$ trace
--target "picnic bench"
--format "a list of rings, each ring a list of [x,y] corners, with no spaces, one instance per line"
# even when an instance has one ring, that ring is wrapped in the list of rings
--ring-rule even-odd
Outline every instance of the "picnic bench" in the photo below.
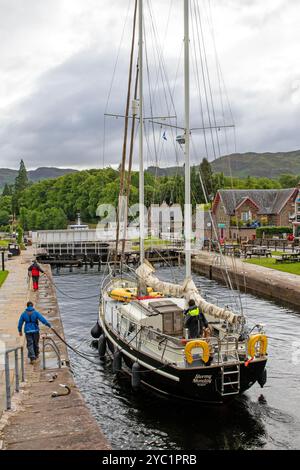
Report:
[[[225,245],[223,248],[223,254],[227,256],[230,256],[241,257],[241,250],[239,246],[237,245]]]
[[[245,254],[245,258],[260,257],[272,257],[272,254],[271,249],[270,249],[266,247],[254,246],[250,248],[248,248],[246,249]]]
[[[298,252],[296,253],[285,253],[280,256],[276,257],[276,263],[295,263],[300,262],[300,253]]]

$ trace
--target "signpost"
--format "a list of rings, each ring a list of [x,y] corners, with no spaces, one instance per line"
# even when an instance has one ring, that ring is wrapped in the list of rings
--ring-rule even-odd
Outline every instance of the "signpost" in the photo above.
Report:
[[[1,251],[1,259],[2,271],[5,271],[5,262],[4,255],[4,251]]]

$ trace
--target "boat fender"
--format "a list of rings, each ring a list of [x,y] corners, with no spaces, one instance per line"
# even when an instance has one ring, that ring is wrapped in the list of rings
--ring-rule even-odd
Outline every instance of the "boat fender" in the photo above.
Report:
[[[99,339],[102,333],[102,329],[99,324],[98,321],[92,329],[91,332],[91,336],[95,339]]]
[[[265,368],[264,370],[258,379],[258,383],[263,389],[267,382],[267,371]]]
[[[117,373],[121,371],[122,367],[122,354],[120,351],[116,351],[114,354],[113,361],[113,373],[117,374]]]
[[[268,344],[268,340],[267,336],[262,334],[257,334],[259,335],[255,335],[251,336],[248,342],[248,355],[253,359],[256,355],[256,347],[259,342],[260,344],[260,354],[261,356],[265,356],[267,352]]]
[[[140,366],[137,362],[133,364],[132,369],[131,385],[133,390],[137,390],[140,388],[141,380]]]
[[[98,351],[100,359],[100,360],[104,360],[105,359],[107,343],[106,338],[104,334],[102,334],[99,339],[98,347]]]
[[[98,347],[99,341],[95,339],[96,340],[92,340],[90,346],[94,349],[98,349]]]
[[[196,341],[192,341],[188,342],[185,348],[185,356],[187,361],[189,365],[193,364],[194,359],[192,353],[193,350],[198,348],[202,349],[203,353],[202,356],[202,360],[206,365],[209,361],[210,357],[210,349],[208,344],[206,341],[198,340],[194,340]]]

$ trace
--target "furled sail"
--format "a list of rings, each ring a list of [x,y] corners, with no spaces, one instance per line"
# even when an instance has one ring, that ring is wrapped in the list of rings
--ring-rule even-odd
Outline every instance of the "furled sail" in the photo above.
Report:
[[[166,282],[160,280],[154,275],[155,271],[154,267],[149,262],[145,261],[136,271],[137,275],[142,282],[149,287],[152,287],[155,291],[160,292],[167,296],[182,297],[186,298],[187,300],[194,299],[196,303],[202,311],[203,313],[228,322],[232,324],[240,323],[241,317],[228,309],[219,307],[209,303],[201,296],[195,284],[192,279],[186,280],[183,286]]]

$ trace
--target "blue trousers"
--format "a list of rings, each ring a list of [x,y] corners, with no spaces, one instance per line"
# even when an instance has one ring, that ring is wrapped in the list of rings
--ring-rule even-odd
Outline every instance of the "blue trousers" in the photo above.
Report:
[[[26,334],[27,347],[28,351],[28,355],[29,359],[35,359],[38,357],[39,353],[39,340],[40,336],[39,332],[35,332],[37,333],[30,333]]]

